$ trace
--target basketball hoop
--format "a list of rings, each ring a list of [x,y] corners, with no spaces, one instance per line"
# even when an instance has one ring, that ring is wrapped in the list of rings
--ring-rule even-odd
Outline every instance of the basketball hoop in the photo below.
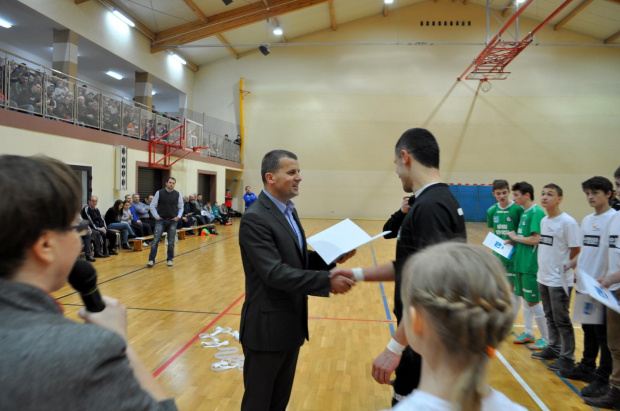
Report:
[[[486,93],[487,92],[492,88],[491,84],[488,79],[485,78],[480,80],[480,89],[484,92]]]

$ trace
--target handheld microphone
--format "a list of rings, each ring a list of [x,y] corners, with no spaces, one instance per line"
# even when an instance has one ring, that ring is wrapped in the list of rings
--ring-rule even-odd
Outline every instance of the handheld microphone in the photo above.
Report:
[[[68,278],[68,281],[73,288],[80,293],[80,297],[84,303],[86,309],[91,312],[100,312],[104,310],[105,306],[97,286],[97,277],[96,270],[93,265],[86,261],[82,260],[77,260]]]

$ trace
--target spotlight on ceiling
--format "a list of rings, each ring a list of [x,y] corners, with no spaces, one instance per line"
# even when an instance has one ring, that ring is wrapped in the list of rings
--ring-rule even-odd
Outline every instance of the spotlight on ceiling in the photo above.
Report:
[[[282,28],[278,27],[275,27],[273,30],[273,34],[279,36],[283,34],[283,32]]]
[[[264,45],[261,45],[259,48],[259,49],[264,56],[266,56],[270,54],[270,50],[269,50],[268,46]]]
[[[393,4],[393,0],[384,0],[384,4]]]
[[[226,6],[230,5],[233,1],[234,0],[222,0],[222,1]]]

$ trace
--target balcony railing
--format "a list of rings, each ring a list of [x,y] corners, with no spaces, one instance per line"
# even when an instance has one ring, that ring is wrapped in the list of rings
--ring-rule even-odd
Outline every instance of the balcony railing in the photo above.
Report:
[[[79,79],[43,66],[0,49],[0,107],[44,117],[54,121],[60,121],[146,141],[160,137],[182,124],[182,120],[156,111],[151,108],[95,86]],[[220,158],[240,163],[240,146],[217,135],[203,130],[202,124],[194,123],[194,127],[186,132],[187,146],[208,146],[209,150],[201,150],[202,155]],[[177,131],[166,138],[170,141],[178,139],[181,132]],[[195,143],[190,141],[190,136],[195,139]]]

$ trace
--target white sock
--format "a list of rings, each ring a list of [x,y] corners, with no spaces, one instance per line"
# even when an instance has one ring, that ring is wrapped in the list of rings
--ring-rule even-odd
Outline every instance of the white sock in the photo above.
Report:
[[[524,332],[527,334],[534,335],[533,326],[533,322],[534,316],[530,306],[529,306],[526,301],[523,305],[523,315],[525,328]]]
[[[519,296],[512,294],[511,296],[511,300],[513,307],[513,314],[512,323],[514,324],[516,318],[521,308],[521,304],[522,298]]]
[[[539,329],[541,336],[544,340],[548,342],[548,332],[546,320],[542,306],[539,302],[537,305],[530,307],[533,314],[534,319]]]

